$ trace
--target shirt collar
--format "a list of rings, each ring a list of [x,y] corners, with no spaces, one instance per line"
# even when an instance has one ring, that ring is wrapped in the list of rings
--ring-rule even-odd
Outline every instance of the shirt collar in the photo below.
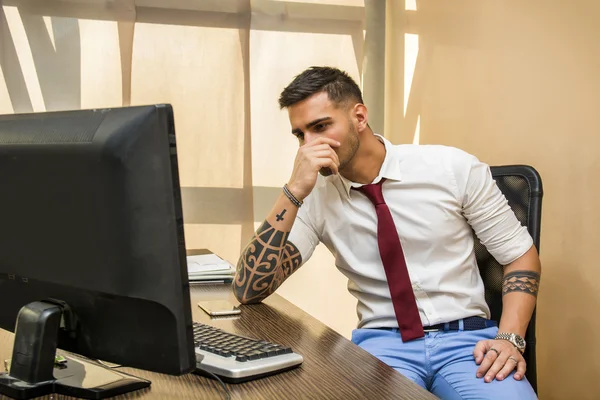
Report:
[[[386,152],[385,157],[379,172],[378,176],[374,179],[372,183],[378,183],[383,178],[400,181],[401,180],[400,163],[400,158],[394,145],[388,140],[382,136],[377,134],[374,134],[380,142],[384,144]],[[353,182],[343,177],[343,176],[339,174],[337,175],[333,175],[327,178],[329,180],[349,197],[351,189],[363,186],[363,184]]]

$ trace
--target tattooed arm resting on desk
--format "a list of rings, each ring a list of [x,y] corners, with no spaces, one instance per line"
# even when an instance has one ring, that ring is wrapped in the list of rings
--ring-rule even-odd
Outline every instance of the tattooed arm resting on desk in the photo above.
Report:
[[[299,208],[283,191],[278,198],[273,208],[242,253],[238,261],[236,274],[233,283],[233,290],[236,297],[241,304],[247,304],[260,302],[274,292],[301,264],[302,260],[300,252],[293,243],[287,241]],[[315,186],[318,172],[323,168],[328,168],[337,175],[339,162],[337,155],[332,148],[340,146],[338,142],[324,137],[320,137],[300,147],[296,158],[292,175],[288,185],[289,191],[298,200],[302,202]]]

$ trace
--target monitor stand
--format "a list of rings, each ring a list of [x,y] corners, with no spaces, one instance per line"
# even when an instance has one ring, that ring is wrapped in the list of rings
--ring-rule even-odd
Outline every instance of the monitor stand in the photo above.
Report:
[[[89,399],[102,399],[144,388],[150,386],[150,381],[139,378],[92,363],[81,358],[65,357],[67,361],[59,365],[55,365],[58,334],[61,324],[67,330],[74,331],[74,320],[69,308],[64,302],[52,300],[33,302],[23,307],[18,314],[12,358],[10,364],[10,372],[0,374],[0,394],[19,399],[28,399],[54,393]]]

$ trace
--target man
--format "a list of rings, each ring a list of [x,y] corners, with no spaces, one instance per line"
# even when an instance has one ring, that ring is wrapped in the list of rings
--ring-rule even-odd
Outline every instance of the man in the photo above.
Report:
[[[349,278],[349,290],[358,300],[359,323],[351,338],[354,342],[437,396],[446,399],[532,399],[537,397],[525,377],[526,365],[522,355],[525,333],[535,305],[541,270],[540,262],[531,237],[518,221],[491,177],[488,166],[463,151],[443,146],[394,145],[371,131],[360,89],[347,74],[335,68],[313,67],[299,74],[283,91],[279,100],[281,108],[287,108],[293,132],[300,144],[291,176],[270,213],[240,257],[233,286],[237,299],[244,304],[259,302],[275,291],[312,253],[320,240],[335,256],[337,268]],[[490,252],[505,268],[503,286],[503,311],[499,327],[489,320],[490,313],[484,298],[484,288],[475,260],[471,227]]]

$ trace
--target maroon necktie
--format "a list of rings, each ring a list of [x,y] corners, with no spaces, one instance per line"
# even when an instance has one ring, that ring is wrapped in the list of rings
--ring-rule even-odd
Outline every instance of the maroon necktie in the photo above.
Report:
[[[384,178],[377,184],[368,184],[357,189],[364,193],[375,206],[378,222],[377,234],[379,251],[386,275],[396,317],[403,342],[419,338],[424,336],[423,328],[409,276],[403,252],[397,231],[390,211],[382,195],[382,185]]]

